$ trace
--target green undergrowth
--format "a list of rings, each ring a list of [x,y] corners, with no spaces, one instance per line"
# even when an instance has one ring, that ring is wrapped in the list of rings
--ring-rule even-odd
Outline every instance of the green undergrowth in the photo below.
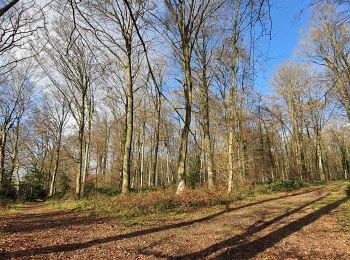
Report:
[[[337,215],[338,221],[341,226],[343,231],[350,233],[350,185],[348,185],[345,191],[346,194],[349,198],[348,202],[347,200],[343,205],[342,204],[339,211]]]
[[[262,193],[286,192],[296,190],[302,188],[312,186],[324,185],[326,183],[324,182],[309,182],[297,180],[292,180],[294,181],[278,181],[268,184],[266,184],[258,185],[258,190]]]
[[[70,199],[66,200],[51,200],[47,202],[48,207],[58,210],[65,210],[82,213],[95,214],[111,214],[122,220],[129,220],[141,222],[144,217],[149,216],[159,216],[172,214],[176,215],[181,214],[185,214],[193,210],[202,209],[219,205],[224,205],[228,204],[230,200],[229,196],[217,191],[207,191],[204,187],[193,190],[190,189],[186,190],[179,196],[175,195],[173,189],[165,189],[154,191],[148,191],[140,193],[132,193],[125,195],[109,196],[101,194],[89,199],[75,200]]]
[[[15,203],[17,204],[12,203],[12,204],[1,205],[0,208],[0,216],[15,215],[20,213],[21,211],[21,209],[24,204],[22,203]]]
[[[54,199],[46,202],[47,206],[55,210],[60,210],[76,212],[80,214],[112,215],[125,222],[135,222],[140,223],[146,220],[168,218],[172,219],[183,214],[200,214],[206,210],[213,211],[219,210],[224,208],[231,203],[247,198],[252,198],[264,194],[270,194],[280,192],[287,192],[314,185],[321,185],[318,183],[294,182],[277,182],[269,184],[259,185],[254,186],[249,189],[240,190],[236,189],[231,195],[227,195],[226,191],[210,191],[204,186],[193,189],[187,189],[180,195],[175,195],[173,188],[169,188],[156,190],[147,190],[140,192],[135,192],[125,195],[120,195],[118,190],[110,190],[106,188],[101,192],[87,198],[79,200],[75,200],[70,197],[63,199]]]
[[[348,185],[345,192],[348,197],[350,197],[350,185]]]

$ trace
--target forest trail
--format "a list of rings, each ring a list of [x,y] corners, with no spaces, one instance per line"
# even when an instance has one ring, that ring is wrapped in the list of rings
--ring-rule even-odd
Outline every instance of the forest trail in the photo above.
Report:
[[[109,216],[84,216],[68,212],[60,212],[49,210],[44,203],[32,203],[24,205],[16,215],[6,215],[0,218],[0,259],[149,259],[215,259],[280,259],[284,258],[297,259],[350,259],[350,233],[341,223],[341,219],[350,208],[349,198],[344,193],[345,185],[334,183],[319,187],[314,187],[292,192],[261,196],[244,200],[221,209],[209,209],[205,216],[188,215],[173,223],[171,219],[165,219],[157,224],[125,225]]]

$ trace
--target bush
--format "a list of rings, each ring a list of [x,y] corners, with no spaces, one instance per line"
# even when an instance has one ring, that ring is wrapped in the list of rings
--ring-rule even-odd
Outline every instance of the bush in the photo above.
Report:
[[[66,194],[66,192],[60,191],[56,192],[54,194],[50,199],[60,199],[64,198],[65,194]]]
[[[113,196],[115,196],[121,193],[121,190],[119,188],[111,187],[100,187],[102,188],[97,188],[96,191],[101,194],[112,197]]]
[[[22,198],[26,200],[33,200],[42,199],[46,198],[47,194],[47,190],[45,188],[46,179],[45,175],[34,169],[34,170],[26,175],[25,176],[24,180],[20,185],[20,193]]]
[[[63,196],[68,192],[70,191],[70,183],[71,181],[68,175],[66,174],[58,174],[57,178],[57,182],[56,187],[58,191],[58,193],[63,193]]]
[[[0,202],[8,203],[9,202],[14,201],[16,200],[18,195],[17,192],[17,191],[13,185],[9,182],[5,182],[5,186],[4,184],[0,193]]]
[[[200,157],[197,155],[193,157],[191,157],[189,164],[188,174],[186,177],[186,182],[190,187],[195,188],[196,184],[200,182]]]
[[[154,191],[147,191],[140,193],[128,193],[130,194],[116,196],[111,198],[110,195],[121,192],[117,189],[107,188],[102,188],[98,189],[100,195],[93,198],[78,200],[69,199],[67,200],[57,201],[53,204],[55,207],[84,212],[99,214],[113,214],[124,219],[128,220],[155,214],[178,212],[186,212],[197,209],[228,203],[228,198],[225,193],[221,193],[216,191],[208,191],[207,187],[199,187],[195,189],[187,189],[180,195],[176,195],[173,188],[167,188]]]
[[[283,192],[295,190],[304,187],[308,186],[306,182],[302,181],[297,181],[293,180],[295,181],[277,181],[269,184],[265,184],[261,187],[264,192]]]
[[[350,196],[350,184],[349,186],[347,186],[346,190],[346,194],[349,198]]]

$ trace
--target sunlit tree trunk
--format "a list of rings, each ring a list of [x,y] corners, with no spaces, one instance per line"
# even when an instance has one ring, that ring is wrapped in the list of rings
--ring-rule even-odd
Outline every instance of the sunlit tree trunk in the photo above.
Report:
[[[159,94],[159,92],[156,98],[156,120],[155,139],[154,156],[152,168],[153,186],[157,186],[157,169],[158,163],[159,143],[160,133],[161,113],[161,98]]]
[[[126,66],[127,84],[126,94],[127,98],[126,115],[126,132],[124,150],[123,162],[122,179],[122,193],[125,194],[129,192],[130,186],[130,180],[131,158],[132,141],[133,135],[133,128],[134,100],[132,72],[131,47],[132,49],[131,43],[129,38],[129,42],[126,43],[127,51],[127,62]]]
[[[238,53],[236,47],[234,51],[233,55],[231,59],[231,83],[229,93],[229,118],[228,141],[228,157],[229,155],[228,162],[228,193],[231,193],[233,190],[234,164],[234,151],[235,129],[235,125],[236,115],[235,117],[237,107],[236,106],[236,101],[237,95],[236,88],[237,66],[238,56],[237,58]]]
[[[182,129],[181,136],[181,141],[179,153],[179,157],[177,173],[178,177],[178,185],[176,193],[179,194],[182,192],[185,187],[185,181],[186,177],[185,175],[186,171],[186,167],[187,151],[189,131],[190,131],[192,107],[192,79],[190,61],[190,50],[188,44],[188,39],[184,38],[186,36],[181,36],[185,39],[182,39],[183,49],[184,69],[186,82],[184,86],[185,106],[185,110],[184,125]]]

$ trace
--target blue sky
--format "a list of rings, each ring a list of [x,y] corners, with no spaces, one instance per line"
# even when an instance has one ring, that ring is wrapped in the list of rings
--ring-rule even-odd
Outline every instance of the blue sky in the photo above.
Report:
[[[274,0],[272,4],[271,14],[272,18],[272,40],[266,40],[265,46],[269,46],[268,53],[268,59],[263,63],[264,71],[259,73],[256,82],[258,88],[262,94],[267,94],[272,92],[270,86],[271,79],[277,67],[282,63],[290,59],[295,58],[294,55],[295,51],[298,47],[299,42],[302,37],[303,33],[307,32],[309,24],[310,12],[309,8],[310,2],[309,0]]]

